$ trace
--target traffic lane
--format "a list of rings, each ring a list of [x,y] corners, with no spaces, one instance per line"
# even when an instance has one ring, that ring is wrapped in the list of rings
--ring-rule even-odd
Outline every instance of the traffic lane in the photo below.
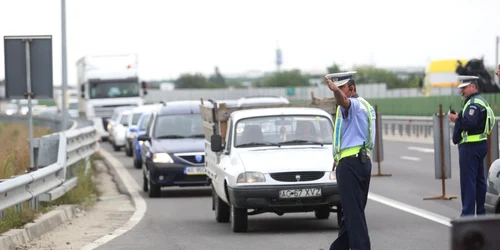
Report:
[[[328,249],[329,244],[337,237],[338,231],[334,213],[329,220],[316,220],[313,213],[286,214],[282,217],[268,213],[249,217],[249,233],[237,234],[231,231],[229,223],[220,224],[215,221],[215,217],[211,207],[210,188],[167,188],[162,190],[162,197],[155,199],[148,198],[146,194],[141,191],[147,205],[147,211],[145,216],[139,224],[130,231],[102,246],[98,249],[277,249],[285,247],[289,249]],[[370,232],[373,249],[424,249],[423,247],[438,249],[448,249],[449,228],[440,224],[418,217],[370,200],[367,205],[367,220]],[[134,179],[142,186],[142,174],[140,170],[133,168],[131,158],[125,156],[124,152],[115,152],[105,142],[102,147],[122,162]]]
[[[453,196],[457,196],[457,199],[447,200],[438,199],[434,200],[424,200],[424,197],[442,196],[442,183],[440,179],[435,179],[434,155],[431,151],[433,144],[412,143],[384,141],[384,160],[381,164],[381,172],[393,175],[389,177],[372,177],[370,191],[376,194],[441,215],[450,218],[455,218],[459,216],[461,211],[460,186],[457,147],[451,147],[451,163],[452,169],[451,178],[445,180],[446,195]],[[421,159],[419,161],[405,160],[400,156],[407,156]],[[372,174],[378,174],[377,163],[373,161]],[[422,150],[413,150],[417,148]]]

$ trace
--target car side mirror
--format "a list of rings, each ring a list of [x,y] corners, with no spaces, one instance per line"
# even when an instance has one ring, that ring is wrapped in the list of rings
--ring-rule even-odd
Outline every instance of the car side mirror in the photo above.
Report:
[[[221,152],[223,150],[222,141],[222,137],[219,135],[212,135],[210,139],[211,145],[211,150],[214,152]]]
[[[140,141],[150,141],[150,137],[146,134],[141,134],[143,135],[140,135],[136,138]]]

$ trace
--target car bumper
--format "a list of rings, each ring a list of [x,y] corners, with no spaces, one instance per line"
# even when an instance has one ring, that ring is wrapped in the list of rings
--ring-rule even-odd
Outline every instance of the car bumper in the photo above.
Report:
[[[490,214],[494,214],[496,211],[496,207],[499,201],[499,196],[491,193],[489,193],[487,191],[486,196],[485,203],[485,207],[486,213]]]
[[[192,166],[174,163],[169,164],[163,163],[158,163],[148,162],[147,165],[150,171],[150,175],[151,181],[155,184],[163,186],[203,186],[209,184],[206,174],[202,174],[192,175],[185,173],[185,167],[205,167],[203,166]]]
[[[292,207],[316,207],[328,205],[333,206],[340,205],[340,199],[337,183],[309,184],[295,185],[251,186],[228,187],[228,193],[230,201],[235,207],[246,208],[269,208]],[[310,188],[321,188],[321,196],[311,197],[289,198],[279,198],[279,190],[302,189],[307,189]]]

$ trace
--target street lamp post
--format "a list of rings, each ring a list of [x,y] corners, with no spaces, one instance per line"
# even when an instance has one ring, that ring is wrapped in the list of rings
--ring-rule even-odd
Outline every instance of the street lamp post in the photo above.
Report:
[[[61,102],[62,122],[62,126],[61,130],[67,130],[67,120],[68,119],[67,114],[66,98],[67,90],[67,59],[66,36],[66,0],[61,0],[61,37],[62,53],[61,51],[62,59],[62,91]]]

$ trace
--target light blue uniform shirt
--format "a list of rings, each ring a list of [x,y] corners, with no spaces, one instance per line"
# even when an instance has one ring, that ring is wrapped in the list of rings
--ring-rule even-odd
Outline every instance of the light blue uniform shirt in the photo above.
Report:
[[[350,106],[347,117],[345,117],[345,109],[341,107],[342,116],[338,118],[341,119],[341,132],[340,134],[341,150],[357,146],[362,146],[364,142],[368,143],[369,131],[369,118],[367,114],[365,106],[356,98],[349,98],[350,102]],[[371,121],[372,129],[372,136],[371,140],[372,144],[370,145],[365,144],[365,146],[371,150],[375,142],[375,132],[376,134],[375,125],[375,120]],[[335,148],[333,151],[333,155],[335,155]]]

